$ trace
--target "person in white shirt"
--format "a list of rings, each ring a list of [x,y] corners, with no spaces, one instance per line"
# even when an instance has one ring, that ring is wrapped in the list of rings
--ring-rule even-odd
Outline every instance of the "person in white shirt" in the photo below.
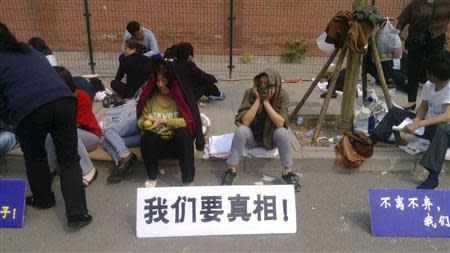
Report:
[[[143,27],[136,21],[132,21],[127,24],[126,31],[124,32],[123,41],[122,51],[124,51],[125,43],[127,40],[132,39],[136,40],[148,50],[142,54],[150,58],[161,58],[158,47],[156,39],[153,33],[148,29]],[[122,54],[119,58],[120,61],[123,57]]]
[[[420,163],[428,170],[429,174],[426,180],[417,186],[417,189],[436,189],[440,186],[438,179],[443,163],[447,149],[450,143],[450,52],[444,52],[431,56],[427,61],[427,75],[429,80],[424,86],[422,92],[422,101],[415,114],[409,111],[395,107],[393,107],[374,130],[374,134],[370,136],[373,142],[388,140],[393,131],[392,126],[398,125],[407,117],[411,118],[413,122],[405,126],[402,131],[411,134],[416,130],[425,126],[425,131],[423,135],[418,137],[426,138],[431,141],[429,146]]]

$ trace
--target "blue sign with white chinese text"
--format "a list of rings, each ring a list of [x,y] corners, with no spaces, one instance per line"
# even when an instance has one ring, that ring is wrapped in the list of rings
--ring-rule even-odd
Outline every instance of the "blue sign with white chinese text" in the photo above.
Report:
[[[0,182],[0,228],[21,228],[23,224],[25,201],[26,181],[22,179],[14,180],[16,179],[9,179],[3,180],[3,178]]]
[[[369,199],[371,218],[372,235],[377,236],[404,236],[427,237],[450,237],[450,190],[426,190],[404,189],[369,189]]]

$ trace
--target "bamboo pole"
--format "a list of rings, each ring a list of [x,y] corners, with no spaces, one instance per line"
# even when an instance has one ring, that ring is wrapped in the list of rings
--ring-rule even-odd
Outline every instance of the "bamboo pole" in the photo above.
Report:
[[[339,57],[336,64],[336,67],[329,85],[326,97],[323,104],[322,105],[319,117],[316,126],[314,133],[311,140],[311,144],[317,143],[317,139],[321,129],[323,122],[325,118],[329,103],[331,99],[337,80],[341,67],[348,49],[346,45],[344,45],[344,46],[341,50]]]
[[[329,57],[327,61],[306,92],[301,100],[291,114],[289,118],[290,122],[293,122],[298,112],[303,106],[306,102],[306,101],[312,93],[315,87],[328,68],[331,64],[335,58],[339,50],[340,49],[336,48]]]
[[[392,99],[390,95],[389,91],[387,87],[386,81],[382,67],[381,62],[375,40],[374,36],[371,36],[371,41],[372,53],[374,60],[375,65],[380,83],[386,102],[387,106],[389,110],[393,107]],[[396,144],[399,145],[403,142],[398,131],[394,131],[395,141],[396,139]]]

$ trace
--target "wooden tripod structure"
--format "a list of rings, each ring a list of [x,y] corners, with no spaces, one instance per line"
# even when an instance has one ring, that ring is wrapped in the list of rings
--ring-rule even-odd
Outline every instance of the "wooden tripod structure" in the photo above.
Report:
[[[306,102],[320,79],[334,60],[339,51],[339,56],[328,89],[325,99],[322,105],[318,120],[311,140],[311,144],[316,143],[330,102],[343,61],[347,54],[348,49],[345,44],[341,49],[336,48],[330,56],[325,64],[303,97],[294,110],[290,115],[290,121],[293,122],[297,114]],[[346,73],[344,88],[344,96],[342,105],[343,109],[341,112],[343,114],[347,111],[352,110],[346,115],[341,115],[344,119],[350,115],[350,123],[352,123],[356,92],[356,84],[360,62],[361,55],[354,52],[349,52],[348,60],[349,64]],[[377,73],[379,78],[381,87],[389,110],[392,108],[393,104],[387,86],[379,55],[373,34],[370,39],[371,41],[371,48]],[[364,100],[367,96],[367,73],[364,62],[362,68],[363,98]],[[398,132],[394,132],[395,137],[397,144],[400,143],[400,136]],[[352,128],[354,124],[351,124],[348,128]]]

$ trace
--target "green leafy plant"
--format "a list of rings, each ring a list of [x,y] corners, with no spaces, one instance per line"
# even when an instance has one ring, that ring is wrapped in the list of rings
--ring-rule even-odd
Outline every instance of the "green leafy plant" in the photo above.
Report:
[[[249,53],[243,53],[240,58],[241,61],[246,64],[250,63],[252,61],[253,55]]]
[[[288,42],[281,56],[282,60],[286,62],[292,63],[293,62],[300,62],[305,58],[308,48],[308,44],[304,41],[291,41],[293,42]]]

